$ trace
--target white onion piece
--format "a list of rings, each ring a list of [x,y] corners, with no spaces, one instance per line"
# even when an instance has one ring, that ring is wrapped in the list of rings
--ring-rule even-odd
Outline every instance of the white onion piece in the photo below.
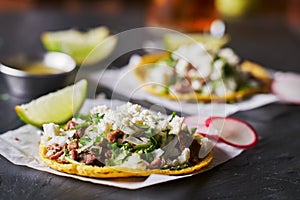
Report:
[[[148,141],[144,140],[141,140],[135,137],[129,136],[130,137],[125,137],[124,140],[125,141],[132,144],[137,145],[148,144]]]

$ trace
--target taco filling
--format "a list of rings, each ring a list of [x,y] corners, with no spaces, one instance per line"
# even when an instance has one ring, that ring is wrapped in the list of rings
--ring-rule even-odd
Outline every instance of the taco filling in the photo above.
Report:
[[[83,166],[95,166],[103,169],[107,168],[121,171],[125,169],[124,173],[128,176],[133,172],[142,172],[136,175],[148,175],[152,173],[173,174],[172,171],[184,170],[196,166],[205,160],[201,168],[208,164],[211,160],[212,143],[206,138],[194,133],[195,130],[189,130],[187,126],[183,123],[183,118],[178,116],[174,113],[167,117],[160,113],[156,113],[146,109],[143,109],[140,105],[128,103],[118,107],[114,110],[104,105],[94,107],[87,116],[83,116],[79,118],[74,118],[68,122],[65,129],[60,128],[58,125],[51,123],[43,125],[43,134],[41,138],[41,156],[46,163],[51,166],[54,162],[61,167],[53,167],[62,171],[87,175],[88,172],[82,173],[77,173],[81,170],[65,171],[63,166],[74,165]],[[109,176],[112,177],[117,177],[121,174]],[[198,169],[196,168],[191,171],[187,170],[188,173]],[[96,177],[103,177],[101,174]]]
[[[241,59],[235,54],[233,50],[229,48],[225,48],[214,51],[210,51],[198,44],[180,46],[177,50],[171,53],[146,55],[140,64],[135,68],[135,73],[143,83],[151,83],[147,90],[153,93],[163,96],[172,98],[190,100],[190,99],[205,100],[235,100],[242,96],[246,96],[249,91],[252,93],[266,92],[270,81],[267,71],[255,64],[250,62],[241,62]]]

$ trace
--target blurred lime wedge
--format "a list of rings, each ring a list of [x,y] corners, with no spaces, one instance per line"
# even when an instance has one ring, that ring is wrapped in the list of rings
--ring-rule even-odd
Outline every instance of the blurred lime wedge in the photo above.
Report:
[[[240,17],[248,12],[260,2],[256,0],[250,0],[252,1],[246,0],[216,0],[215,3],[215,5],[220,14],[227,17]]]
[[[220,37],[215,37],[211,35],[207,34],[194,33],[188,34],[178,34],[172,33],[170,34],[166,34],[163,39],[164,45],[167,50],[172,51],[173,51],[179,48],[180,46],[185,45],[191,44],[195,42],[197,42],[201,43],[207,47],[209,49],[213,50],[217,50],[219,49],[227,43],[229,39],[227,35]]]
[[[62,124],[71,119],[73,115],[77,113],[81,107],[86,97],[87,89],[87,81],[83,79],[73,85],[64,88],[57,91],[40,97],[26,104],[18,105],[14,108],[17,114],[21,120],[28,124],[31,124],[38,127],[42,127],[42,124],[52,122],[58,124]]]
[[[91,65],[96,63],[100,61],[109,55],[113,50],[116,45],[117,41],[117,36],[109,36],[109,31],[107,27],[101,26],[102,27],[93,28],[86,32],[81,32],[77,30],[73,29],[66,30],[60,31],[48,32],[44,32],[41,36],[41,40],[46,50],[50,51],[54,51],[66,53],[70,55],[76,62],[78,66],[82,64],[87,65]]]

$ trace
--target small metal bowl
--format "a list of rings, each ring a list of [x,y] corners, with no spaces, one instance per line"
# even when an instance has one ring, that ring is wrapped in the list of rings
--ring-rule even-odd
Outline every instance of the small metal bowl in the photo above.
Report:
[[[74,81],[76,66],[75,60],[68,55],[63,53],[55,52],[49,52],[39,55],[18,55],[1,60],[0,67],[0,72],[2,73],[3,79],[6,83],[10,94],[17,97],[25,98],[34,98],[62,88],[70,84]],[[34,64],[37,65],[41,65],[41,67],[47,67],[44,69],[53,69],[54,73],[50,72],[37,73],[36,71],[28,72],[28,68]]]

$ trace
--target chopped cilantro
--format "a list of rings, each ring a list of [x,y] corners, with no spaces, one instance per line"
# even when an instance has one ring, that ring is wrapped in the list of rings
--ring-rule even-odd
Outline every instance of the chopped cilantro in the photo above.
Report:
[[[154,151],[158,146],[158,141],[154,138],[156,137],[151,136],[153,137],[150,137],[151,144],[148,148],[143,151],[146,153],[148,153]]]
[[[213,61],[215,61],[220,59],[222,58],[218,55],[216,53],[213,59]]]
[[[170,56],[164,60],[166,62],[167,66],[172,67],[172,68],[176,66],[177,61],[175,60]]]
[[[81,137],[79,143],[83,146],[84,146],[92,140],[92,139],[85,135]]]
[[[240,91],[241,91],[251,88],[250,84],[248,84],[245,80],[244,82],[240,81],[239,84],[239,86],[237,90]]]
[[[131,145],[132,144],[130,144],[127,142],[121,144],[121,148],[123,148],[125,150],[132,151],[133,149]]]
[[[114,148],[118,147],[118,143],[116,142],[115,142],[111,144],[111,147]]]
[[[99,135],[97,135],[94,141],[94,145],[96,145],[103,141],[103,137],[100,133]]]
[[[73,128],[71,129],[74,130],[74,129],[77,130],[79,129],[90,125],[99,123],[103,118],[104,116],[104,114],[101,115],[98,113],[94,114],[89,116],[90,117],[84,116],[82,116],[84,117],[80,119],[86,120],[82,123],[77,125]],[[94,127],[95,128],[93,129],[96,133],[97,129]]]
[[[225,64],[224,62],[223,72],[223,76],[226,77],[234,76],[235,72],[233,68],[234,67],[232,67],[226,62]]]
[[[228,104],[232,104],[236,102],[235,101],[234,99],[231,99],[227,101]]]
[[[189,131],[192,136],[196,131],[198,129],[194,127],[189,129],[191,130]]]
[[[168,86],[164,86],[164,88],[162,92],[162,94],[169,94],[169,87]]]
[[[177,113],[174,111],[172,113],[171,119],[168,121],[171,122],[173,120]]]
[[[97,124],[103,119],[104,115],[105,114],[100,115],[99,113],[94,113],[96,114],[92,114],[90,117],[91,119],[90,120],[93,124]]]

